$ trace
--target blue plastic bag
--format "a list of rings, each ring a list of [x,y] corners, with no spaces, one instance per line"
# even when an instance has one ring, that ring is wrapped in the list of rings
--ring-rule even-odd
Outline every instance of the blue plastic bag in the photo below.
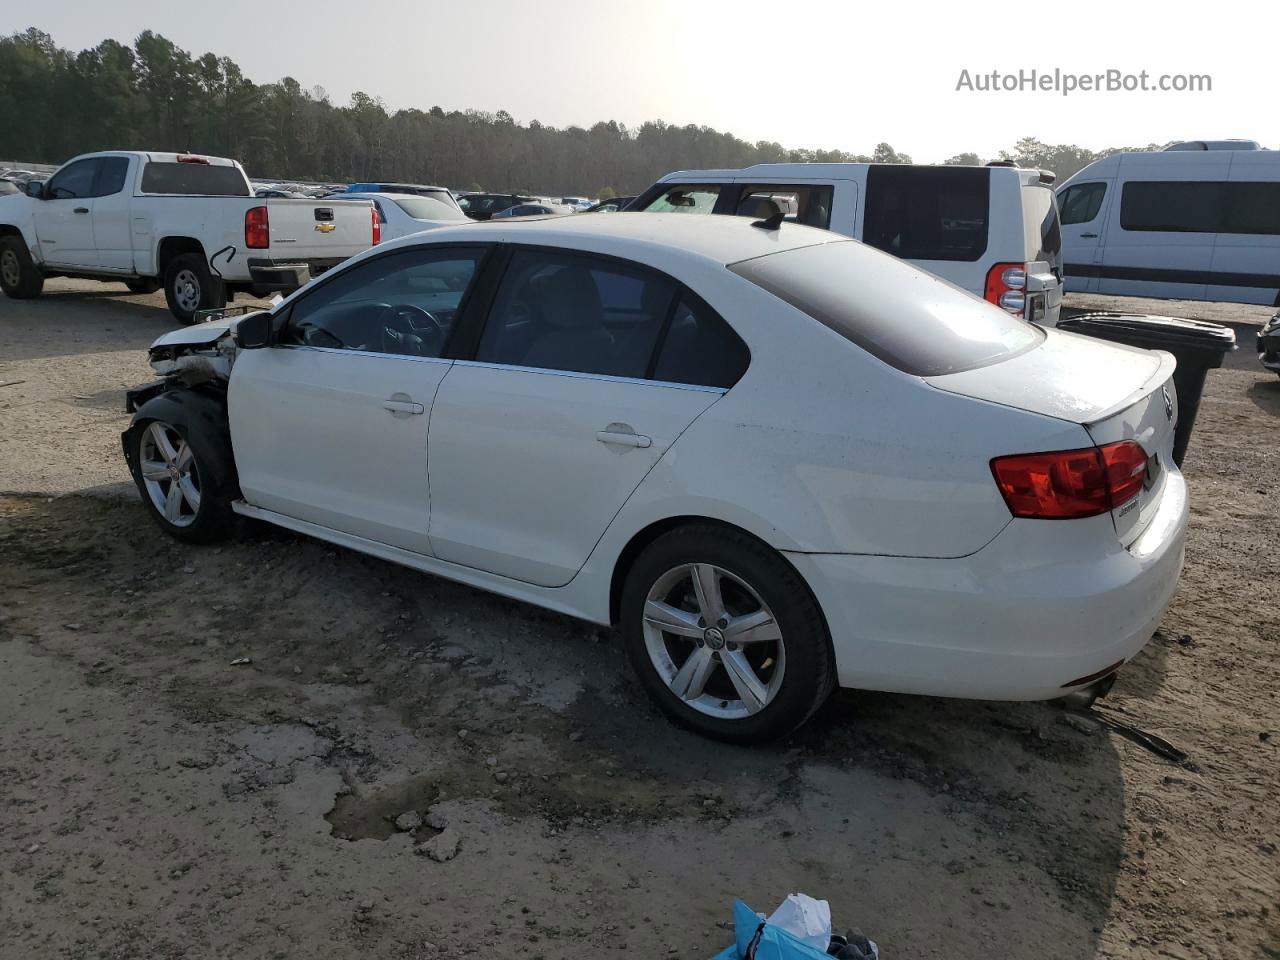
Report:
[[[735,943],[710,960],[823,960],[827,954],[801,941],[786,931],[763,922],[753,910],[738,899],[734,905]]]

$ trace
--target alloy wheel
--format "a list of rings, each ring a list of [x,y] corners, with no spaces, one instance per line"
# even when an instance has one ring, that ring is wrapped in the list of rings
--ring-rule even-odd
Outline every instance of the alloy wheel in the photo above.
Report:
[[[179,527],[186,527],[194,522],[198,513],[201,499],[201,487],[199,474],[192,448],[173,428],[158,421],[152,421],[145,430],[140,447],[140,469],[144,485],[154,507],[169,523]]]
[[[777,620],[758,592],[741,578],[714,564],[696,563],[674,567],[656,580],[646,598],[643,613],[644,641],[651,663],[670,691],[691,708],[706,715],[724,719],[738,719],[758,713],[773,701],[782,685],[785,668],[785,643]]]

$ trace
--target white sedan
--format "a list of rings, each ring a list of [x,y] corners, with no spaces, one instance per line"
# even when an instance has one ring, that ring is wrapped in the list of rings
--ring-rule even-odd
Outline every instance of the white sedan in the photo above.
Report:
[[[787,733],[809,718],[836,685],[906,693],[1000,699],[1046,699],[1096,687],[1144,647],[1174,594],[1183,559],[1187,491],[1173,458],[1172,357],[1038,328],[888,255],[822,230],[744,219],[651,215],[473,223],[381,245],[344,263],[266,312],[185,328],[156,341],[150,359],[165,380],[129,395],[135,417],[122,442],[144,503],[165,531],[188,542],[224,537],[239,514],[601,624],[616,624],[642,682],[669,717],[708,736],[744,743]]]
[[[380,220],[380,243],[443,226],[459,225],[470,221],[448,191],[441,189],[438,193],[426,194],[406,194],[363,192],[340,194],[329,198],[372,202]]]

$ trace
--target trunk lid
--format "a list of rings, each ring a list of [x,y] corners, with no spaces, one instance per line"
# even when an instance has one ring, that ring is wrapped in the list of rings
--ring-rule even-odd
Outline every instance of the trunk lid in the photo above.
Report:
[[[1111,510],[1118,537],[1127,546],[1136,540],[1154,515],[1163,494],[1167,471],[1173,468],[1172,453],[1177,412],[1172,376],[1176,363],[1170,353],[1140,349],[1055,330],[1045,330],[1046,340],[1038,347],[995,364],[963,372],[926,378],[926,382],[938,389],[1080,424],[1097,446],[1131,439],[1141,445],[1147,456],[1147,474],[1143,487],[1137,496]],[[1039,451],[1010,450],[1009,454]]]

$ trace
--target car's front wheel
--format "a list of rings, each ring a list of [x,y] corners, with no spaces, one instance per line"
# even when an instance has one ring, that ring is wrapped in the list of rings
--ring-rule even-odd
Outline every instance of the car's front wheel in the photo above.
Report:
[[[775,550],[743,532],[714,525],[690,525],[660,536],[639,555],[626,578],[620,611],[627,653],[644,686],[669,718],[701,734],[729,742],[752,743],[787,735],[806,721],[828,697],[835,684],[831,646],[824,619],[805,582]]]
[[[0,239],[0,287],[7,296],[16,299],[34,298],[41,293],[44,281],[43,275],[32,259],[25,243],[20,237],[9,236]]]
[[[219,442],[185,426],[180,427],[157,419],[139,422],[131,432],[135,481],[144,502],[160,527],[177,539],[197,543],[212,542],[227,537],[234,531],[236,518],[231,508],[234,479],[229,476],[228,451],[221,450]]]

